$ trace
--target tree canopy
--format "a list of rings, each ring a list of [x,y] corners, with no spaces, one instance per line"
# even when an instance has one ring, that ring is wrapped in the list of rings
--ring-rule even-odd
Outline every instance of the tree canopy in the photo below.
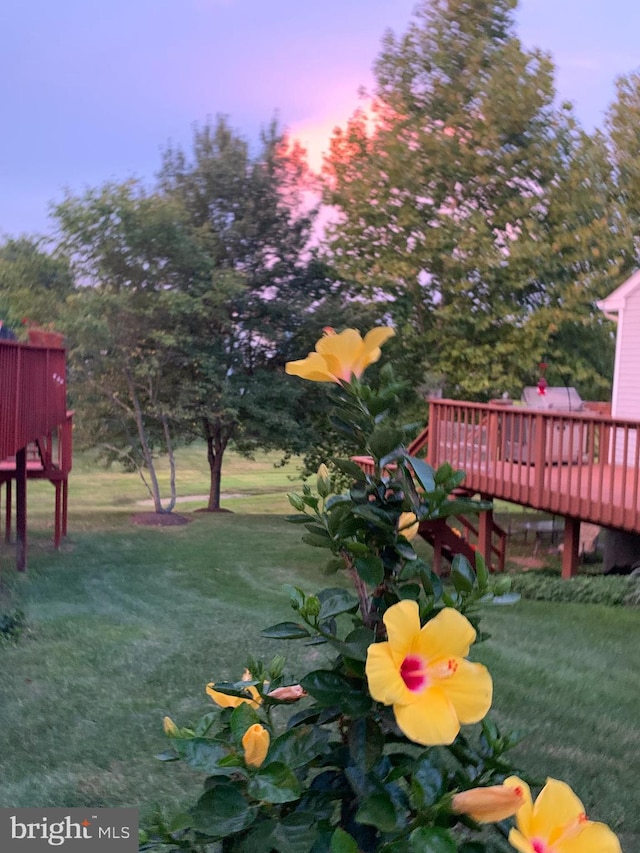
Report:
[[[593,304],[618,282],[632,261],[624,214],[607,184],[610,171],[602,138],[590,138],[578,128],[569,105],[555,106],[554,69],[549,56],[538,50],[525,51],[515,33],[513,0],[429,0],[420,4],[404,36],[386,35],[377,64],[373,119],[357,112],[344,130],[335,132],[327,165],[326,200],[340,212],[330,234],[330,250],[338,272],[365,297],[387,300],[387,309],[404,332],[407,355],[415,373],[427,371],[441,376],[450,394],[478,399],[521,388],[547,351],[568,371],[578,368],[572,344],[561,327],[567,322],[575,329],[598,328],[603,321]],[[580,368],[585,383],[601,390],[607,384],[585,351]]]

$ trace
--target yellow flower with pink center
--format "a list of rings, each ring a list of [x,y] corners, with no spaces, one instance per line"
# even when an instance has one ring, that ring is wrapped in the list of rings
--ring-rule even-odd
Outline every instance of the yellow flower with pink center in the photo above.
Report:
[[[338,333],[327,327],[322,338],[316,343],[315,352],[310,353],[305,359],[286,363],[286,374],[299,376],[310,381],[339,383],[350,382],[354,377],[360,378],[365,369],[380,358],[381,352],[380,347],[396,333],[389,327],[377,327],[371,330],[362,338],[359,331],[350,328]]]
[[[520,853],[622,853],[618,838],[605,824],[588,820],[583,804],[568,785],[561,781],[549,778],[534,804],[528,785],[515,776],[504,781],[506,786],[517,787],[524,792],[524,802],[516,813],[516,827],[509,832],[509,843]]]
[[[465,660],[477,635],[469,620],[453,608],[446,608],[421,628],[418,604],[414,601],[401,601],[388,609],[383,617],[389,641],[372,644],[368,649],[366,671],[371,697],[386,705],[392,705],[398,727],[410,739],[423,745],[452,744],[462,725],[480,722],[489,710],[492,698],[492,679],[484,665]]]

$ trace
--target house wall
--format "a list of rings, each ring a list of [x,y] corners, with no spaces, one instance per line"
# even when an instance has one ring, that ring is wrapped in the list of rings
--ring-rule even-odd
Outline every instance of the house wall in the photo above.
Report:
[[[627,418],[640,421],[640,287],[636,287],[629,293],[619,314],[616,344],[616,360],[612,404],[612,417]],[[614,447],[616,464],[625,464],[624,441],[621,429],[616,436]],[[637,440],[637,433],[634,431],[629,434],[627,441],[626,462],[632,465],[635,459]]]

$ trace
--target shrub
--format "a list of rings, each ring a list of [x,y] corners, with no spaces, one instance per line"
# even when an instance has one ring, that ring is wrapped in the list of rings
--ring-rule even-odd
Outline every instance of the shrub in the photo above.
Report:
[[[512,589],[526,599],[556,602],[565,602],[599,604],[610,606],[630,606],[640,604],[640,581],[636,578],[621,576],[585,575],[567,579],[563,579],[554,573],[531,571],[512,575]]]

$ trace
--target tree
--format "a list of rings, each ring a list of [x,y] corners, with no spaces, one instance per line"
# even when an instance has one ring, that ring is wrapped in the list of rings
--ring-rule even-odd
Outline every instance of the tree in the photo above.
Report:
[[[589,327],[602,321],[593,305],[605,280],[621,275],[628,261],[627,235],[611,197],[603,188],[606,172],[601,140],[589,140],[577,127],[569,106],[554,107],[553,65],[545,52],[523,50],[514,30],[514,0],[425,0],[402,38],[387,33],[376,67],[377,82],[373,122],[360,112],[333,138],[326,173],[326,201],[339,209],[340,217],[330,233],[330,250],[338,272],[368,298],[385,298],[404,340],[406,359],[415,380],[428,371],[443,378],[449,393],[480,399],[521,388],[531,378],[541,357],[550,348],[568,368],[575,362],[570,334],[550,332],[544,322],[564,325],[578,304]],[[607,382],[585,349],[584,373],[595,387]],[[590,167],[597,163],[594,198],[589,195]],[[613,221],[618,229],[615,241],[605,236]],[[587,184],[574,200],[570,192]],[[582,232],[574,245],[574,228]]]
[[[190,430],[206,442],[210,476],[209,511],[219,510],[223,455],[231,439],[242,453],[251,453],[257,448],[300,452],[308,440],[301,426],[305,418],[302,390],[283,380],[282,366],[290,354],[290,342],[308,321],[308,310],[329,290],[325,267],[317,262],[308,247],[314,213],[309,207],[305,193],[308,175],[303,152],[271,124],[262,134],[257,155],[251,155],[247,142],[233,131],[224,117],[213,122],[194,128],[191,158],[181,149],[167,148],[159,176],[159,191],[184,208],[190,225],[205,246],[211,269],[210,279],[189,292],[200,304],[184,339],[183,361],[191,367],[189,385],[183,388],[184,411],[190,413]]]
[[[168,199],[145,193],[140,186],[132,182],[120,185],[109,184],[76,197],[69,195],[55,210],[64,247],[72,255],[77,273],[89,286],[79,289],[69,304],[70,372],[72,392],[82,403],[78,424],[80,440],[91,446],[100,445],[108,461],[117,459],[138,470],[151,495],[156,512],[171,511],[176,500],[174,453],[175,430],[183,418],[179,409],[179,395],[184,372],[181,368],[182,336],[197,305],[187,295],[195,280],[207,276],[209,270],[206,256],[186,224],[180,207]],[[158,450],[168,453],[171,471],[169,504],[164,508],[154,460]]]
[[[39,324],[58,324],[64,320],[64,301],[74,290],[74,280],[68,259],[59,252],[50,252],[47,239],[40,237],[6,238],[0,245],[0,316],[7,324],[16,328],[25,317]]]
[[[636,261],[640,250],[639,240],[640,232],[640,71],[619,78],[616,82],[616,98],[609,108],[606,119],[606,129],[608,136],[610,154],[620,201],[632,222],[635,241]]]

